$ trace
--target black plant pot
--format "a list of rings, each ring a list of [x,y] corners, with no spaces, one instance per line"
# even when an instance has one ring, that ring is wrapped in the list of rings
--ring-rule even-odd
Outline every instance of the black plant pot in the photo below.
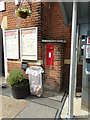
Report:
[[[26,97],[30,94],[29,83],[30,82],[27,83],[23,85],[15,85],[11,86],[11,88],[12,94],[15,99],[22,99]]]
[[[19,13],[21,18],[25,19],[28,15],[28,14],[29,13],[20,11]]]

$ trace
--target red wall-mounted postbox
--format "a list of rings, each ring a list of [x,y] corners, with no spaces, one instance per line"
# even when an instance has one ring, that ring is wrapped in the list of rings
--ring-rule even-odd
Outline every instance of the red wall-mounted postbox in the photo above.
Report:
[[[90,35],[87,39],[87,44],[90,44]]]
[[[53,66],[53,62],[54,54],[54,46],[51,44],[47,44],[46,49],[46,65],[49,66]]]

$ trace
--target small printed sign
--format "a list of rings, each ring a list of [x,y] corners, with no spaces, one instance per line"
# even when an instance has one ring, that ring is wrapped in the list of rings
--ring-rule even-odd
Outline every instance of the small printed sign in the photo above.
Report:
[[[6,10],[5,9],[5,3],[6,2],[2,1],[0,3],[0,11]]]
[[[86,48],[86,58],[90,58],[90,45],[87,45]]]
[[[15,5],[18,5],[19,4],[19,0],[15,0]]]
[[[49,52],[49,58],[51,58],[51,52]]]

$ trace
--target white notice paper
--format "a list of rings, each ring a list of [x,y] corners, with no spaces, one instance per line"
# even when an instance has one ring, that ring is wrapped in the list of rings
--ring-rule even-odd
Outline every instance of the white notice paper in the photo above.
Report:
[[[12,30],[10,31],[5,31],[5,35],[6,49],[7,59],[19,59],[19,51],[18,38],[18,31],[17,30],[13,31]]]
[[[31,28],[29,29],[21,29],[21,58],[27,60],[37,60],[37,29],[35,28]]]

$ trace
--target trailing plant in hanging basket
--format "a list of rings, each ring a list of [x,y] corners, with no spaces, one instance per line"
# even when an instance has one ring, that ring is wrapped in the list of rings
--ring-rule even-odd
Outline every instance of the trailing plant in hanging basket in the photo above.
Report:
[[[31,10],[30,10],[27,8],[22,7],[24,8],[19,8],[16,12],[17,16],[24,19],[28,16],[31,16]]]

